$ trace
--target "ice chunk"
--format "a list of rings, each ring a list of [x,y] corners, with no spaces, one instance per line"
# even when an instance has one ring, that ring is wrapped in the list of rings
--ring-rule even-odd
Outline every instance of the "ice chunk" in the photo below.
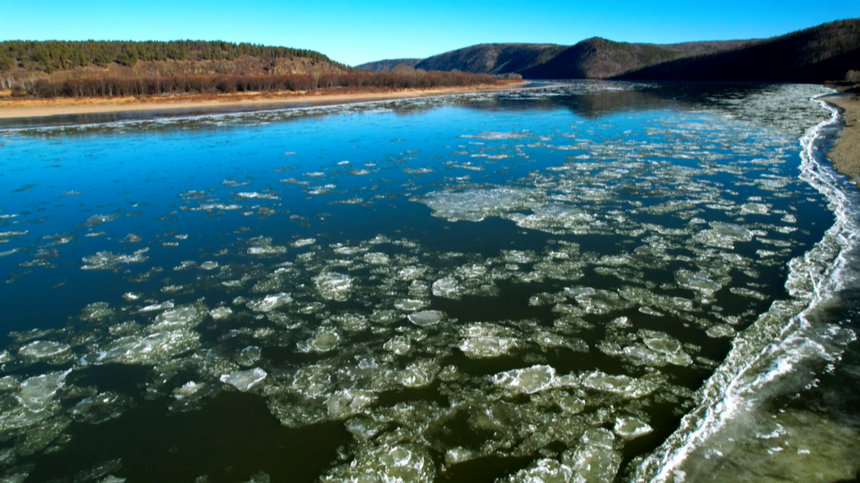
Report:
[[[203,321],[207,312],[205,308],[199,305],[185,305],[161,313],[156,316],[154,325],[149,328],[150,331],[156,331],[171,330],[182,327],[187,328],[191,328],[196,326]]]
[[[66,371],[58,371],[31,377],[20,383],[20,391],[16,398],[20,404],[28,410],[35,413],[41,412],[45,410],[51,402],[56,393],[64,386],[66,377],[71,371],[71,369]]]
[[[247,305],[250,309],[256,312],[269,312],[275,309],[292,302],[291,294],[283,292],[272,294],[266,296],[261,299],[258,299],[248,302]]]
[[[405,299],[400,299],[394,303],[394,307],[401,311],[408,312],[412,312],[420,310],[430,305],[429,301],[423,299],[407,298]]]
[[[255,385],[266,378],[268,374],[266,371],[258,367],[252,369],[235,372],[231,374],[222,374],[219,379],[222,383],[228,384],[243,392],[247,392],[249,390]]]
[[[391,262],[390,258],[387,254],[379,252],[371,252],[365,254],[363,258],[368,263],[375,265],[389,265]]]
[[[426,310],[424,311],[416,312],[408,315],[407,317],[410,322],[421,327],[427,327],[437,325],[444,317],[444,313],[437,310]]]
[[[731,326],[727,324],[717,324],[708,328],[706,331],[707,336],[713,338],[728,338],[733,337],[736,333],[735,329]]]
[[[317,242],[315,238],[302,238],[304,239],[299,239],[294,241],[291,245],[295,248],[299,248],[307,246],[312,245]]]
[[[499,373],[493,376],[493,382],[496,386],[500,386],[507,392],[515,394],[531,394],[539,392],[552,387],[555,381],[555,369],[547,365],[535,365],[528,368],[517,369]]]
[[[338,330],[330,326],[321,326],[316,331],[313,336],[308,339],[297,344],[297,349],[301,352],[310,353],[308,352],[325,353],[330,351],[337,347],[341,341],[342,337]]]
[[[43,361],[54,364],[60,364],[68,361],[72,356],[69,345],[57,342],[44,340],[36,340],[20,348],[18,354],[22,358],[38,361]]]
[[[509,212],[529,208],[533,203],[534,194],[526,189],[502,187],[483,189],[472,189],[464,191],[441,191],[429,193],[423,201],[433,212],[433,216],[443,218],[449,221],[469,221],[478,222],[489,216],[500,216]]]
[[[111,342],[106,349],[98,358],[98,362],[116,362],[130,364],[141,364],[145,365],[159,363],[169,360],[183,353],[190,351],[199,347],[199,336],[196,332],[183,327],[172,330],[165,330],[146,335],[133,335],[122,337]]]
[[[622,416],[622,417],[617,418],[613,429],[615,433],[622,438],[627,439],[634,439],[654,431],[652,427],[638,418]]]
[[[561,463],[556,460],[547,458],[543,458],[538,460],[531,465],[506,478],[497,480],[501,482],[521,483],[552,483],[584,482],[592,480],[581,479],[570,466]]]
[[[421,359],[407,366],[400,374],[400,382],[402,386],[413,388],[428,386],[433,382],[440,369],[438,362],[431,359]]]
[[[388,340],[383,346],[384,349],[389,351],[397,355],[405,355],[410,351],[411,347],[411,343],[409,338],[405,336],[399,335]]]
[[[230,317],[233,313],[233,310],[229,307],[224,306],[220,306],[214,308],[209,311],[209,315],[216,320],[223,320]]]
[[[114,270],[120,265],[136,263],[142,263],[149,258],[145,255],[149,250],[149,248],[143,248],[129,254],[117,254],[107,251],[100,251],[93,255],[81,258],[84,264],[81,268],[83,270]]]
[[[282,246],[272,245],[267,245],[263,246],[255,246],[247,248],[247,252],[249,255],[264,256],[272,256],[281,254],[286,253],[286,247]]]
[[[517,349],[520,345],[515,333],[510,329],[490,323],[474,323],[460,329],[460,334],[462,338],[459,348],[468,358],[492,358],[510,354]]]
[[[580,444],[571,457],[564,460],[572,467],[577,481],[590,482],[599,482],[614,481],[621,462],[621,454],[614,450],[614,434],[605,428],[594,428],[588,430],[583,434]]]
[[[210,271],[215,269],[218,268],[219,264],[217,261],[204,261],[204,262],[200,264],[200,268],[204,270]]]
[[[683,350],[679,341],[664,333],[653,331],[644,330],[640,332],[645,345],[649,349],[663,361],[670,364],[681,366],[688,366],[692,364],[692,358]]]
[[[316,276],[313,280],[316,288],[320,295],[327,300],[340,301],[346,301],[352,288],[353,282],[351,278],[347,275],[335,272],[325,272]]]
[[[658,387],[656,383],[650,380],[642,379],[637,379],[623,375],[611,375],[598,371],[594,371],[583,378],[582,384],[589,389],[617,394],[632,399],[637,399],[652,393]]]
[[[235,357],[236,362],[242,366],[247,367],[254,365],[260,358],[262,354],[262,349],[257,346],[247,346],[241,350]]]
[[[433,482],[436,474],[435,465],[431,456],[421,447],[407,443],[401,443],[390,445],[383,442],[378,446],[362,446],[349,464],[336,467],[320,479],[324,482],[345,481],[371,481],[428,483]]]
[[[455,299],[459,299],[463,293],[463,289],[459,282],[454,278],[450,277],[446,277],[436,280],[432,285],[432,292],[434,296]]]
[[[107,302],[96,302],[86,305],[82,310],[81,319],[89,321],[101,321],[113,315],[114,311]]]
[[[203,385],[194,381],[187,381],[184,385],[174,389],[173,392],[175,399],[181,399],[192,396],[200,391]]]
[[[345,389],[336,392],[330,396],[326,402],[326,405],[329,416],[336,420],[343,419],[360,413],[366,407],[375,402],[376,397],[372,392],[364,390],[349,389]]]

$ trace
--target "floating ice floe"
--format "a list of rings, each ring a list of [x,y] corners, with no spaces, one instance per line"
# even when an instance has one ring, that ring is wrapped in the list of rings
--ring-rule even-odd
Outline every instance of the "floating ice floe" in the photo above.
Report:
[[[452,277],[447,277],[436,280],[432,285],[432,292],[434,296],[455,299],[460,298],[463,294],[463,289],[458,280]]]
[[[252,369],[221,375],[219,379],[222,383],[228,384],[243,392],[247,392],[254,386],[266,378],[268,374],[266,371],[258,367]]]
[[[587,388],[598,391],[608,392],[622,396],[626,398],[637,399],[650,394],[658,388],[658,384],[652,380],[638,379],[623,375],[610,375],[597,370],[586,375],[582,380],[582,385]]]
[[[527,209],[534,205],[535,194],[528,190],[520,188],[498,187],[483,189],[473,189],[462,191],[439,191],[430,193],[421,201],[433,210],[433,215],[451,221],[469,221],[478,222],[490,216],[500,216],[514,211]]]
[[[424,311],[416,312],[408,315],[407,318],[411,323],[421,327],[429,327],[438,324],[444,317],[444,313],[437,310],[426,310]]]
[[[613,430],[617,435],[624,439],[634,439],[654,431],[652,427],[640,419],[633,417],[622,416],[617,419],[614,425]]]
[[[325,272],[314,277],[314,284],[318,292],[324,299],[336,301],[346,301],[352,289],[352,280],[350,276],[335,272]]]
[[[301,352],[325,353],[334,349],[339,345],[343,338],[341,334],[336,328],[328,326],[323,326],[318,328],[310,338],[298,343],[296,348]]]
[[[67,344],[44,340],[36,340],[20,348],[18,354],[20,357],[36,361],[43,361],[52,364],[61,364],[69,361],[73,355],[70,350],[70,346]]]
[[[345,389],[336,392],[329,397],[326,402],[326,406],[329,416],[335,420],[339,420],[361,413],[363,409],[376,401],[376,395],[372,392],[365,390],[352,390]]]
[[[322,476],[321,481],[326,482],[355,481],[375,481],[428,483],[433,482],[436,474],[435,465],[431,457],[424,448],[411,444],[395,444],[391,445],[380,442],[382,444],[362,446],[349,464],[336,467],[327,474]]]
[[[84,264],[80,269],[87,270],[111,270],[116,269],[119,265],[123,265],[137,263],[141,263],[149,259],[145,254],[149,251],[149,247],[137,250],[130,254],[116,254],[109,251],[100,251],[93,255],[81,258]]]
[[[220,306],[212,309],[209,311],[209,315],[216,320],[223,320],[230,317],[233,313],[233,310],[229,307],[224,306]]]
[[[267,295],[263,298],[250,301],[246,304],[250,309],[256,312],[269,312],[292,302],[291,294],[283,292]]]
[[[467,357],[478,359],[492,358],[511,354],[521,346],[519,339],[514,331],[508,328],[489,323],[472,323],[460,329],[461,341],[458,347]]]
[[[54,396],[65,384],[65,379],[71,371],[72,370],[52,372],[31,377],[21,382],[19,392],[16,398],[21,405],[31,412],[38,413],[44,411],[53,400]]]
[[[528,368],[511,370],[493,375],[493,383],[507,392],[514,394],[533,394],[552,387],[555,383],[555,368],[545,365],[536,365]]]

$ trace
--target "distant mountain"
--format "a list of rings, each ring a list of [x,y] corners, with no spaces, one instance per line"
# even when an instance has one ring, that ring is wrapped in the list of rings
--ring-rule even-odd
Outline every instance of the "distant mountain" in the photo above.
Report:
[[[519,73],[530,68],[547,62],[564,50],[567,47],[554,44],[481,44],[448,52],[427,58],[417,64],[416,68],[427,70],[458,70],[463,72],[497,74]]]
[[[449,71],[454,70],[475,73],[484,73],[500,75],[513,73],[520,74],[526,78],[606,78],[631,70],[680,57],[721,51],[749,43],[745,41],[692,42],[668,45],[621,43],[595,37],[570,46],[551,44],[525,44],[521,43],[499,44],[481,44],[451,51],[424,59],[412,65],[416,69]],[[397,65],[401,60],[395,59],[365,64],[359,68]]]
[[[607,78],[634,70],[702,52],[723,50],[736,47],[739,42],[715,42],[689,43],[676,45],[664,45],[614,42],[603,38],[595,37],[580,42],[566,49],[547,62],[526,70],[521,74],[527,78]]]
[[[616,75],[617,79],[646,80],[721,81],[775,81],[818,82],[830,80],[844,80],[849,70],[860,70],[860,19],[849,19],[826,24],[774,38],[757,41],[749,45],[727,51],[678,59]]]
[[[770,39],[690,42],[669,44],[623,43],[596,37],[584,40],[572,46],[549,44],[481,44],[436,55],[412,64],[416,69],[495,74],[516,73],[530,79],[614,78],[618,79],[759,81],[798,81],[813,82],[844,79],[848,70],[860,71],[860,19],[850,19],[830,23]]]
[[[355,66],[356,69],[366,70],[373,72],[390,72],[399,67],[413,68],[424,59],[417,58],[404,58],[402,59],[391,59],[372,62],[367,63]]]

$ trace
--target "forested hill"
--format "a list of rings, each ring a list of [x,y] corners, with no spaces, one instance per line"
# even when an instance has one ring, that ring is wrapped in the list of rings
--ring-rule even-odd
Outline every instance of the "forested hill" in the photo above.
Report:
[[[282,47],[274,47],[245,43],[238,44],[218,41],[171,41],[167,42],[147,41],[142,42],[120,41],[10,41],[0,42],[0,70],[8,71],[16,68],[50,73],[54,71],[94,66],[105,67],[114,64],[132,67],[140,61],[204,61],[233,60],[243,57],[252,57],[269,59],[306,58],[321,62],[333,63],[329,58],[319,52]]]
[[[850,19],[830,23],[778,37],[759,41],[742,48],[712,54],[679,59],[620,74],[619,79],[702,81],[763,81],[818,82],[830,80],[846,80],[856,76],[860,69],[860,19]]]
[[[99,78],[134,79],[173,76],[204,75],[273,75],[337,73],[347,72],[351,68],[335,62],[319,52],[282,47],[274,47],[243,43],[232,43],[216,41],[172,41],[166,42],[150,41],[140,42],[118,41],[0,41],[0,88],[9,89],[17,88],[30,89],[39,81],[58,81]]]
[[[238,44],[214,41],[129,42],[123,41],[0,41],[0,88],[13,97],[106,97],[236,93],[242,92],[306,91],[325,89],[382,89],[427,88],[497,84],[498,79],[488,75],[447,72],[414,71],[387,73],[374,73],[359,71],[333,61],[319,52],[281,47],[272,47],[243,43]]]

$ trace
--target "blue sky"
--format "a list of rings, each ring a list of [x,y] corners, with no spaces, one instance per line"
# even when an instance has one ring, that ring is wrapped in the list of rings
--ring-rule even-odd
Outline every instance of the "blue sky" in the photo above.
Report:
[[[532,42],[570,45],[594,35],[618,41],[664,43],[700,40],[719,40],[769,37],[839,19],[860,17],[860,0],[795,0],[647,1],[596,0],[588,1],[499,0],[375,1],[278,1],[148,0],[143,2],[103,1],[0,0],[0,40],[24,39],[29,40],[170,40],[181,39],[234,41],[318,50],[335,60],[352,65],[385,58],[424,57],[479,43],[500,42]]]

